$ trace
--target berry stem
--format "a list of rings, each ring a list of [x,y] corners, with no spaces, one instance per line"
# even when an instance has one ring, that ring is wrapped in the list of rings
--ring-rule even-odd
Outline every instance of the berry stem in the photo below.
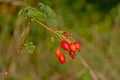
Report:
[[[22,49],[23,46],[27,35],[30,29],[29,23],[28,23],[25,29],[21,38],[21,40],[17,48],[15,53],[12,57],[5,72],[4,75],[4,80],[7,80],[8,78],[8,74],[9,76],[10,69],[14,63],[18,54],[19,54],[21,49]]]
[[[45,25],[38,20],[36,19],[35,21],[41,25],[43,27],[49,31],[53,32],[58,35],[57,31],[54,30]]]
[[[49,31],[55,33],[56,36],[59,36],[57,37],[55,37],[59,40],[58,41],[60,40],[58,39],[62,40],[61,35],[57,32],[61,32],[50,28],[42,23],[38,20],[36,19],[35,21],[43,27]],[[59,37],[59,39],[57,38]]]

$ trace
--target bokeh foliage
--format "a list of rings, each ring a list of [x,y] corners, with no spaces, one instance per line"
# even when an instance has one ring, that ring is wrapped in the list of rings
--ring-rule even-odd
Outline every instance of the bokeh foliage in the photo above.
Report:
[[[64,65],[59,64],[56,58],[54,53],[55,47],[49,48],[47,48],[48,43],[51,38],[51,34],[39,25],[38,24],[33,22],[31,26],[30,32],[27,38],[26,42],[32,41],[36,46],[36,48],[33,54],[27,54],[25,50],[23,49],[17,58],[17,59],[11,70],[10,76],[9,80],[93,80],[93,79],[90,74],[89,69],[87,68],[83,65],[82,64],[80,60],[80,56],[82,55],[100,80],[120,80],[120,63],[119,65],[120,57],[120,0],[86,0],[23,0],[19,1],[15,0],[7,1],[8,0],[4,0],[0,2],[0,79],[2,79],[3,73],[10,59],[14,53],[19,42],[23,31],[24,30],[26,21],[24,21],[23,17],[18,17],[18,13],[21,8],[28,4],[35,7],[39,2],[43,3],[49,6],[55,11],[57,15],[56,15],[58,23],[58,25],[56,28],[70,32],[73,37],[78,41],[81,43],[81,51],[78,55],[75,60],[72,60],[68,58],[67,59],[68,62]],[[58,46],[60,44],[56,42],[54,45]]]

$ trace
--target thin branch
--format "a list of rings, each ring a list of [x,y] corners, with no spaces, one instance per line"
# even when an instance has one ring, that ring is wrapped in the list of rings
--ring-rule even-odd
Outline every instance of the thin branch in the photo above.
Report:
[[[80,59],[82,63],[84,66],[84,67],[89,68],[91,77],[95,80],[99,80],[96,74],[95,73],[86,61],[82,55],[80,55]]]
[[[58,40],[59,42],[59,40],[60,39],[61,40],[62,40],[61,37],[61,35],[57,33],[60,32],[64,32],[62,31],[58,31],[50,28],[42,23],[38,20],[36,19],[35,21],[43,27],[49,31],[54,33],[60,38],[58,39],[58,38],[56,37]]]
[[[26,27],[24,32],[23,33],[22,38],[21,36],[21,40],[17,48],[15,53],[11,59],[9,64],[4,74],[4,80],[7,80],[8,78],[8,77],[10,70],[11,67],[14,63],[18,54],[19,54],[21,49],[22,49],[24,43],[27,35],[30,29],[29,24],[29,22]]]
[[[55,30],[52,29],[42,23],[38,20],[36,19],[35,21],[41,25],[43,27],[49,31],[57,33],[55,31]]]

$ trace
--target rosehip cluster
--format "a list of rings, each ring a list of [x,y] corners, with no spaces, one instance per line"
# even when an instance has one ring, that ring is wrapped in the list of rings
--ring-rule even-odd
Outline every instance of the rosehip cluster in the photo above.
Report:
[[[63,40],[62,42],[61,40],[61,45],[63,49],[68,51],[70,56],[71,56],[72,59],[76,58],[75,57],[75,53],[80,50],[80,44],[78,42],[68,43],[67,41]]]
[[[77,42],[73,42],[69,43],[68,41],[64,40],[61,41],[61,46],[64,50],[68,51],[71,58],[74,59],[77,52],[78,53],[80,50],[80,44]],[[55,52],[56,54],[56,56],[61,64],[64,64],[66,62],[66,58],[64,54],[63,54],[59,48],[57,48]],[[65,37],[69,37],[70,36],[66,33],[63,33],[67,36]]]

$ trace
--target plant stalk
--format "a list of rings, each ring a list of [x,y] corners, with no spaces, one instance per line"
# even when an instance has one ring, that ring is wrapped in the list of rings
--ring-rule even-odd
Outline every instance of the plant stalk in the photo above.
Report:
[[[8,65],[8,66],[4,74],[4,80],[8,80],[8,76],[9,76],[10,69],[14,63],[18,54],[19,54],[21,49],[22,49],[23,46],[27,35],[30,29],[29,23],[28,23],[25,29],[21,38],[21,40],[17,48],[15,53],[11,59],[9,64]]]

